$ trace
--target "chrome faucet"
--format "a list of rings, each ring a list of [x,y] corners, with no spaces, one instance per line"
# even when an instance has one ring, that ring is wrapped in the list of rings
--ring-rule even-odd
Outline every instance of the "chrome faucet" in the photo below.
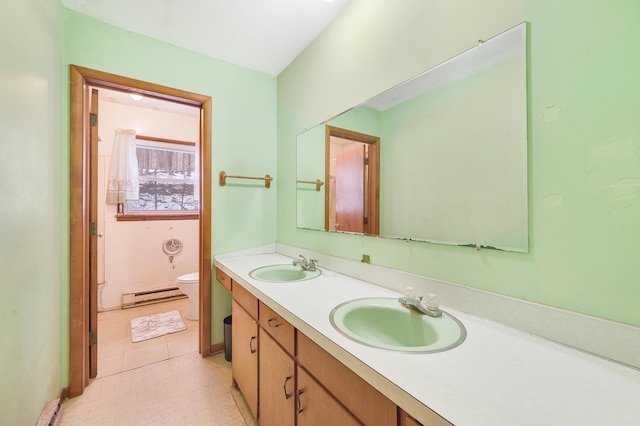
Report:
[[[303,255],[299,255],[299,257],[303,260],[294,260],[293,263],[294,266],[301,266],[302,269],[311,272],[316,271],[316,262],[318,262],[318,260],[314,259],[307,260]]]
[[[399,303],[403,306],[416,311],[420,313],[434,317],[438,317],[442,315],[442,311],[438,307],[437,295],[433,294],[427,294],[427,302],[423,301],[423,297],[416,298],[414,294],[415,290],[411,288],[406,288],[404,296],[399,298]]]

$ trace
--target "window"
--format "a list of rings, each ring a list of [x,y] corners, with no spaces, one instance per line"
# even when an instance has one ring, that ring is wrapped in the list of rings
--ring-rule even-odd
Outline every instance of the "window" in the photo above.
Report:
[[[138,163],[139,181],[139,201],[127,203],[124,208],[125,220],[140,220],[142,215],[147,219],[172,217],[170,218],[196,218],[199,211],[198,183],[198,164],[196,143],[146,137],[138,135],[136,143],[136,154]]]

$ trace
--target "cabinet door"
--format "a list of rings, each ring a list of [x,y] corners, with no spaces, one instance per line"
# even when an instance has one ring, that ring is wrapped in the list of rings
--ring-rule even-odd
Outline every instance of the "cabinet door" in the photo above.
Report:
[[[424,426],[446,426],[453,426],[453,424],[449,422],[428,408],[424,406],[424,410],[421,410],[421,415],[425,417],[422,420],[423,424],[409,415],[402,409],[398,409],[398,426]]]
[[[279,346],[271,336],[261,331],[260,337],[259,384],[259,413],[261,426],[293,426],[295,418],[295,368],[293,359]]]
[[[359,425],[359,422],[303,369],[298,366],[297,371],[298,388],[296,394],[297,426],[315,426],[338,425],[342,426],[353,425]]]
[[[302,333],[297,331],[297,362],[308,371],[337,399],[346,407],[361,421],[369,426],[385,426],[397,423],[397,409],[396,405],[373,387]]]
[[[416,420],[414,419],[401,409],[399,409],[398,412],[398,426],[424,426]]]
[[[233,299],[232,304],[232,369],[233,379],[242,392],[253,415],[257,418],[258,410],[258,323]]]

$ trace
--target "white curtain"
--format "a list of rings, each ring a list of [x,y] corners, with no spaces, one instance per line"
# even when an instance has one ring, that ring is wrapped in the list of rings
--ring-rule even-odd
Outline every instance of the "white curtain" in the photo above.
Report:
[[[139,195],[138,163],[136,153],[136,135],[135,130],[126,130],[121,129],[117,130],[111,158],[106,198],[106,202],[110,204],[124,203],[134,201],[138,201]]]

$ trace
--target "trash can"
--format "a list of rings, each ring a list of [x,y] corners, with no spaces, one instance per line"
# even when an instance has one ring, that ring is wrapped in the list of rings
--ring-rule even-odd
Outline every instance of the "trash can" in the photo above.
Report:
[[[225,317],[223,321],[224,333],[224,357],[226,361],[231,362],[232,360],[232,316],[230,315]]]

